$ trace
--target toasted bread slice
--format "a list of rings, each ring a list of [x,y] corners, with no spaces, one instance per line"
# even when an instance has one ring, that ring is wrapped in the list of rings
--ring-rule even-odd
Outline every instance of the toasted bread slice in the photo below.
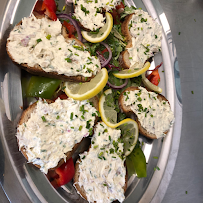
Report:
[[[77,191],[82,197],[88,201],[87,197],[86,192],[83,186],[81,186],[77,183],[79,183],[80,171],[80,166],[79,168],[81,161],[81,159],[78,159],[75,165],[75,174],[73,180],[74,178],[74,185]],[[109,149],[108,148],[108,147],[106,148],[105,148],[105,145],[103,146],[103,145],[99,146],[97,145],[98,143],[95,138],[95,140],[94,140],[94,135],[93,134],[92,143],[89,147],[89,149],[86,156],[88,156],[88,154],[91,148],[93,147],[95,150],[97,147],[99,148],[102,149],[101,146],[104,147],[103,149],[104,150],[104,151]],[[127,169],[126,171],[125,178],[125,183],[122,188],[123,188],[124,192],[124,194],[127,189],[127,184],[128,178]],[[102,122],[100,122],[96,124],[98,125],[100,124],[102,126],[102,123],[105,124],[103,122]],[[109,130],[107,126],[106,126],[107,125],[103,126],[105,128],[107,127],[108,133],[109,131]],[[108,145],[106,142],[106,147],[107,146],[109,146],[110,142]],[[125,161],[124,164],[126,170],[126,167]],[[104,135],[104,139],[105,137],[107,135]],[[90,173],[92,174],[93,173],[94,175],[94,172]],[[120,162],[116,162],[117,164]],[[113,135],[111,134],[109,135],[112,135],[113,138]],[[93,144],[94,141],[96,142]],[[100,135],[101,134],[97,135],[100,136]],[[104,159],[105,161],[107,160],[105,159]],[[93,180],[92,180],[93,182],[95,181]],[[108,136],[110,137],[112,136]],[[112,148],[111,149],[112,151]],[[110,170],[111,172],[111,169]]]
[[[19,122],[18,125],[23,125],[21,124],[25,123],[30,119],[31,115],[35,110],[37,105],[37,102],[36,102],[31,105],[25,110],[24,110],[22,114]],[[67,160],[72,157],[72,156],[76,150],[79,146],[82,141],[81,139],[81,142],[75,144],[71,151],[65,153],[66,157]],[[97,110],[99,109],[98,106],[99,101],[97,97],[94,97],[89,100],[93,103],[93,105]],[[25,147],[21,147],[20,151],[21,151],[25,158],[28,160],[27,152]],[[50,169],[48,170],[53,170],[59,167],[64,163],[64,159],[61,159],[56,167]],[[47,103],[50,104],[54,102],[54,101],[46,99]],[[38,168],[40,168],[40,166],[36,164],[33,164]],[[96,124],[98,118],[96,116],[95,123]]]
[[[119,98],[119,106],[122,111],[127,115],[129,116],[135,113],[131,110],[131,106],[126,106],[124,103],[124,93],[130,91],[139,90],[139,88],[137,87],[128,87],[127,89],[122,92]],[[138,123],[139,131],[141,134],[151,139],[157,139],[157,136],[154,134],[147,131],[141,124],[137,116],[136,117],[136,122]],[[163,95],[159,94],[158,93],[157,97],[160,101],[164,101],[163,100],[169,103],[168,101]],[[163,133],[166,135],[168,133],[169,129]]]
[[[8,49],[8,45],[10,41],[11,40],[7,40],[6,49],[9,56],[13,62],[21,68],[32,74],[47,77],[59,79],[66,81],[79,82],[87,82],[91,80],[95,75],[90,76],[92,77],[85,77],[81,75],[73,76],[68,76],[63,74],[59,74],[55,71],[51,72],[47,72],[42,69],[39,64],[34,65],[34,67],[29,66],[27,63],[24,63],[20,64],[16,62],[11,54]],[[82,42],[77,39],[73,38],[68,38],[68,35],[67,30],[65,26],[62,26],[62,30],[61,32],[64,37],[66,42],[74,40],[77,45],[85,47],[85,46]],[[39,19],[41,19],[45,17],[44,15],[39,15],[38,13],[34,12],[35,17]],[[21,21],[15,26],[17,26],[23,23]],[[9,36],[10,38],[10,35]]]
[[[75,174],[73,180],[74,178],[74,185],[78,192],[84,199],[88,201],[87,198],[86,193],[83,186],[81,188],[77,183],[79,180],[80,173],[79,170],[80,159],[76,162],[75,167]],[[123,187],[124,193],[126,192],[127,188],[127,184],[128,178],[127,171],[126,169],[125,184]]]

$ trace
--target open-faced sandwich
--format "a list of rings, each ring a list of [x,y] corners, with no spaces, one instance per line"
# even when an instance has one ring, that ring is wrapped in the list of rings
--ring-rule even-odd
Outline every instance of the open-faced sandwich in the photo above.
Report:
[[[66,29],[59,20],[53,21],[44,16],[36,15],[38,16],[30,15],[32,16],[23,18],[21,22],[16,25],[11,32],[6,44],[7,52],[8,54],[13,61],[14,62],[20,65],[20,67],[33,74],[65,80],[70,81],[74,81],[83,82],[88,81],[96,75],[101,69],[100,61],[95,56],[91,56],[82,42],[75,38],[68,38]]]
[[[132,113],[136,114],[137,117],[136,120],[138,124],[140,133],[145,136],[152,139],[156,139],[162,137],[164,137],[167,133],[174,120],[174,115],[172,111],[171,110],[170,105],[168,101],[163,95],[152,92],[142,87],[130,87],[128,88],[122,92],[119,98],[119,105],[123,112],[129,115]]]
[[[121,26],[122,33],[126,38],[128,43],[126,47],[126,50],[122,52],[120,59],[120,63],[123,68],[134,69],[141,69],[146,61],[151,57],[157,52],[161,50],[162,28],[148,13],[142,10],[138,9],[139,10],[136,10],[131,14],[127,16]]]
[[[98,122],[95,128],[94,134],[92,138],[91,145],[88,152],[80,153],[80,158],[75,165],[76,169],[74,179],[74,185],[80,195],[89,202],[102,202],[106,203],[116,201],[114,200],[119,200],[119,202],[123,202],[125,198],[124,193],[127,188],[127,175],[126,168],[124,163],[125,159],[123,156],[123,143],[121,143],[121,130],[113,129],[107,126],[102,122]]]
[[[19,122],[16,135],[18,142],[19,148],[28,161],[39,167],[42,172],[47,173],[49,169],[53,169],[58,167],[72,156],[74,152],[83,138],[88,136],[93,133],[93,128],[97,118],[98,99],[96,97],[92,99],[94,107],[91,105],[93,104],[86,100],[82,101],[77,101],[70,98],[63,100],[59,98],[54,102],[50,100],[40,100],[28,107],[23,113]]]

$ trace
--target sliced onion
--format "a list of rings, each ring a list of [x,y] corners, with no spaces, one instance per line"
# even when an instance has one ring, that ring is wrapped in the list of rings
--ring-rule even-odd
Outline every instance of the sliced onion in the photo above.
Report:
[[[70,20],[72,24],[73,24],[76,29],[78,36],[78,40],[82,41],[82,37],[81,30],[77,22],[75,21],[77,20],[72,19],[72,17],[70,15],[66,14],[57,14],[57,17],[60,18],[66,19]]]
[[[65,2],[66,4],[71,3],[73,3],[73,0],[66,0]]]
[[[112,88],[115,89],[121,89],[127,85],[128,83],[128,79],[125,79],[125,80],[124,84],[123,84],[119,86],[117,86],[112,84],[108,81],[107,80],[107,85]],[[108,72],[111,72],[113,70],[108,70]]]
[[[112,53],[111,49],[109,45],[103,42],[100,42],[102,45],[106,47],[109,53],[109,58],[107,59],[105,59],[105,61],[101,63],[101,67],[105,67],[110,61],[112,58]]]

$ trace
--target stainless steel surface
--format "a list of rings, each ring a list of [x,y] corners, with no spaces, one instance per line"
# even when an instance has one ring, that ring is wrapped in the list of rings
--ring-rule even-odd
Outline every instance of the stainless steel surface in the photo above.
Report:
[[[84,202],[76,193],[71,183],[63,187],[56,191],[51,186],[44,175],[38,169],[27,163],[21,154],[18,150],[15,135],[15,129],[22,110],[18,107],[23,106],[20,80],[21,72],[19,68],[12,64],[5,51],[5,45],[9,32],[16,23],[20,21],[22,17],[29,15],[35,2],[31,0],[11,0],[4,2],[4,7],[2,11],[5,14],[1,16],[2,23],[1,28],[1,38],[0,57],[1,63],[0,82],[2,83],[0,104],[1,112],[0,116],[1,128],[1,132],[0,136],[3,149],[0,154],[2,162],[0,164],[0,181],[11,202]],[[160,85],[163,89],[163,93],[170,102],[172,110],[174,111],[176,116],[180,118],[163,141],[160,139],[152,142],[141,137],[145,144],[143,148],[144,152],[147,156],[148,168],[147,166],[148,177],[139,180],[134,176],[130,178],[127,189],[125,202],[150,202],[152,199],[160,184],[166,168],[172,142],[175,134],[180,133],[181,125],[181,99],[178,74],[173,75],[179,71],[175,69],[175,62],[177,62],[176,55],[170,32],[169,25],[166,31],[165,27],[163,31],[162,50],[162,54],[157,54],[154,59],[154,65],[158,65],[162,60],[164,64],[160,72],[161,77],[161,81]],[[141,7],[146,10],[161,23],[164,22],[163,27],[167,21],[163,17],[163,12],[158,1],[145,0],[141,1],[136,0],[135,3],[137,7]],[[154,168],[158,165],[161,170],[154,172]],[[127,1],[129,5],[133,5],[133,1]],[[154,156],[158,156],[159,160],[153,159]],[[157,10],[153,7],[155,6]]]

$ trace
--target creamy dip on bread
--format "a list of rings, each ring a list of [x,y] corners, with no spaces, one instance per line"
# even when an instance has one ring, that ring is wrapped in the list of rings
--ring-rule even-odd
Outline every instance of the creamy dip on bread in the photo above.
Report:
[[[146,88],[140,87],[139,86],[139,90],[127,91],[124,94],[123,103],[127,106],[131,105],[130,106],[131,110],[135,113],[142,127],[146,129],[149,132],[156,135],[157,139],[166,135],[165,132],[169,130],[170,127],[174,121],[174,115],[170,107],[169,102],[164,100],[160,101],[157,96],[159,95],[154,92],[150,92],[145,89]]]
[[[126,169],[124,165],[124,160],[126,160],[122,157],[123,151],[123,144],[119,139],[121,135],[121,131],[116,129],[109,128],[105,123],[101,122],[96,124],[94,135],[93,135],[91,147],[88,152],[84,152],[84,153],[80,155],[79,174],[79,181],[75,184],[79,184],[79,186],[84,188],[87,198],[88,202],[108,203],[118,200],[119,202],[123,202],[125,198],[124,193],[125,178],[126,174]]]
[[[150,17],[148,13],[142,10],[138,9],[134,13],[128,24],[128,28],[132,37],[132,46],[129,48],[127,48],[129,54],[130,68],[135,69],[141,69],[146,61],[148,59],[153,56],[155,52],[159,52],[161,50],[162,28],[152,17]]]
[[[28,161],[40,166],[40,170],[45,173],[47,173],[48,169],[56,167],[61,159],[66,160],[66,153],[72,150],[75,145],[80,142],[83,138],[88,136],[92,133],[95,120],[97,113],[96,109],[86,100],[82,101],[77,101],[70,98],[66,100],[57,99],[54,103],[49,104],[44,100],[38,100],[36,108],[31,114],[31,116],[28,121],[18,126],[16,136],[18,140],[19,149],[24,148],[28,157]]]
[[[13,30],[12,30],[8,39],[7,48],[14,61],[20,64],[26,64],[31,67],[38,65],[46,72],[56,72],[59,74],[63,74],[67,76],[76,76],[80,75],[86,77],[91,77],[99,72],[101,68],[100,62],[98,58],[94,56],[91,56],[86,47],[78,45],[75,39],[71,38],[66,40],[62,34],[62,25],[58,18],[57,21],[53,21],[46,18],[38,19],[33,15],[31,17],[23,18],[22,20],[22,24],[15,26]]]

